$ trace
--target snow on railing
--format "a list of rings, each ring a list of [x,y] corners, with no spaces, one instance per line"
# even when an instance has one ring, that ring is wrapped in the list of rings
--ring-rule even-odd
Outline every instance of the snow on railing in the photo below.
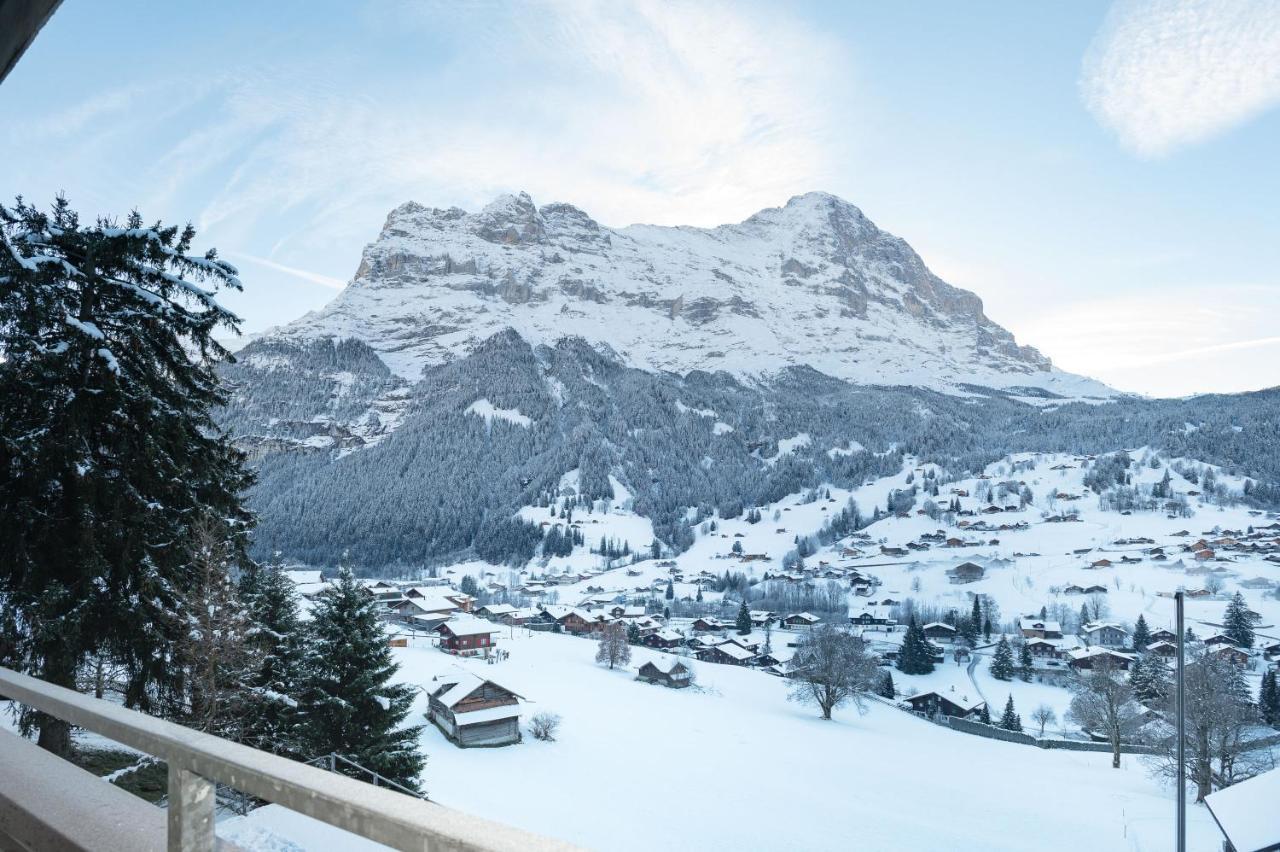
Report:
[[[215,784],[223,784],[395,849],[419,852],[498,852],[572,850],[571,845],[451,810],[445,807],[174,724],[0,667],[0,695],[165,761],[168,767],[168,849],[198,852],[214,849]]]

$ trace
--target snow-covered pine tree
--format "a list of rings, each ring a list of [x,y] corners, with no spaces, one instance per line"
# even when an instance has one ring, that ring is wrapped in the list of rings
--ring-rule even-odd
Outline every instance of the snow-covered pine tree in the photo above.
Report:
[[[1280,727],[1280,686],[1277,682],[1277,674],[1274,670],[1265,673],[1262,679],[1259,702],[1259,711],[1265,723],[1273,727]]]
[[[1023,681],[1030,682],[1033,674],[1033,661],[1029,646],[1026,642],[1021,642],[1019,649],[1019,662],[1017,671],[1018,675]]]
[[[1168,695],[1171,675],[1169,667],[1163,658],[1153,653],[1140,654],[1130,669],[1129,682],[1137,699],[1142,702],[1151,705],[1164,701]]]
[[[1137,654],[1145,653],[1147,645],[1151,643],[1150,631],[1143,615],[1139,614],[1134,626],[1132,637],[1133,649]]]
[[[999,680],[1007,681],[1012,680],[1015,671],[1014,660],[1011,647],[1008,642],[1006,637],[1002,635],[998,643],[989,667],[991,676]]]
[[[50,682],[74,689],[76,671],[91,654],[106,654],[128,672],[126,704],[150,712],[182,688],[183,671],[170,664],[188,620],[181,591],[193,586],[188,544],[193,520],[210,514],[227,520],[233,561],[242,560],[251,519],[239,496],[250,481],[241,456],[215,427],[209,412],[224,401],[214,367],[229,356],[213,335],[238,329],[239,320],[215,301],[219,289],[241,289],[235,268],[212,253],[191,255],[194,229],[146,225],[135,211],[122,226],[103,220],[84,226],[63,197],[46,214],[20,200],[0,212],[0,394],[0,588],[4,602],[0,622],[25,625],[9,644],[6,663]],[[38,727],[40,745],[62,755],[70,750],[70,727],[65,722],[27,713],[22,727]]]
[[[1001,718],[999,723],[999,727],[1006,730],[1017,732],[1022,732],[1022,725],[1019,714],[1016,713],[1011,693],[1008,698]]]
[[[988,707],[985,701],[981,706],[979,711],[978,720],[980,722],[987,725],[991,725],[992,723]]]
[[[744,597],[736,618],[735,624],[737,631],[740,635],[748,635],[751,631],[752,627],[752,623],[747,603]]]
[[[397,669],[380,619],[376,600],[356,581],[349,568],[343,566],[335,582],[318,597],[307,632],[308,649],[298,711],[305,753],[308,758],[334,753],[402,785],[416,790],[425,760],[416,747],[420,726],[401,727],[413,703],[414,691],[409,684],[393,682]],[[361,773],[339,763],[338,770],[357,778]]]
[[[250,621],[248,641],[257,651],[257,668],[248,675],[247,684],[262,699],[253,704],[254,711],[246,722],[244,741],[257,748],[294,757],[301,756],[297,711],[297,696],[301,687],[304,652],[294,584],[284,573],[277,553],[271,561],[261,566],[251,565],[241,574],[240,593]]]
[[[928,674],[934,670],[933,654],[923,631],[912,614],[900,649],[897,664],[897,668],[905,674]]]
[[[876,690],[879,696],[892,700],[896,698],[896,688],[890,671],[885,669]]]
[[[1250,617],[1248,608],[1241,593],[1237,590],[1228,604],[1224,613],[1223,622],[1223,634],[1238,646],[1246,650],[1252,648],[1255,636],[1252,621]]]

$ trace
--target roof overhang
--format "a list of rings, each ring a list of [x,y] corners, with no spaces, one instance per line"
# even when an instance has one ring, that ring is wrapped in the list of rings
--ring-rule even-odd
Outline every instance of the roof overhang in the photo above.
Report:
[[[40,30],[60,5],[61,0],[0,0],[0,83],[4,80],[33,41]]]

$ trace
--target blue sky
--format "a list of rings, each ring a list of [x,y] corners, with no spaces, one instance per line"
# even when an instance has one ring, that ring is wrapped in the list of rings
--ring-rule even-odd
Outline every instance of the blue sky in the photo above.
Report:
[[[939,275],[982,296],[990,316],[1063,367],[1154,396],[1280,385],[1280,94],[1280,4],[1232,0],[1137,0],[1061,3],[664,3],[645,0],[488,2],[225,2],[214,4],[72,3],[62,6],[0,91],[0,191],[43,201],[64,190],[80,211],[193,221],[201,239],[240,266],[248,292],[226,300],[256,332],[325,304],[349,278],[390,208],[406,200],[474,209],[502,191],[527,190],[539,202],[572,201],[605,223],[719,224],[817,188],[837,193],[910,242]]]

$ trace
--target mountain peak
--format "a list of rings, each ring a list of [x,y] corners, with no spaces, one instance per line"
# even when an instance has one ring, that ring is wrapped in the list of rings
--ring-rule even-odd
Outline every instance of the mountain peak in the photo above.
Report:
[[[1018,344],[1010,333],[985,316],[980,298],[937,278],[904,240],[880,230],[855,205],[827,192],[805,192],[736,224],[712,228],[640,226],[607,229],[571,203],[552,203],[539,208],[528,193],[500,195],[476,213],[406,203],[393,210],[380,237],[367,248],[353,284],[324,309],[281,329],[283,337],[355,336],[371,344],[402,377],[415,378],[424,366],[470,352],[482,341],[508,328],[535,346],[575,336],[616,353],[633,367],[682,373],[697,369],[758,376],[801,365],[853,383],[918,386],[962,392],[968,387],[1033,388],[1067,396],[1110,396],[1113,392],[1098,383],[1058,371],[1036,350]]]

